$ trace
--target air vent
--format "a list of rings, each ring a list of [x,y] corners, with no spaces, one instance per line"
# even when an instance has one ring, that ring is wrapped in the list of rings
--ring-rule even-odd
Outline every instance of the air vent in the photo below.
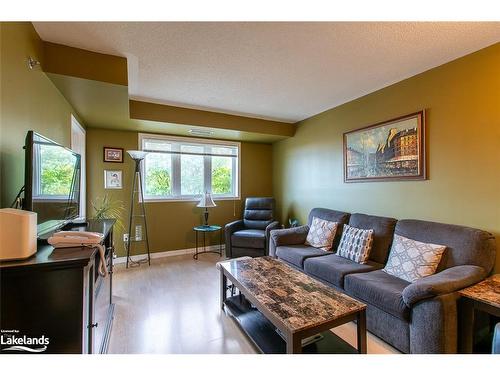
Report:
[[[211,130],[199,129],[189,129],[188,132],[192,135],[205,137],[209,137],[213,135],[215,133]]]

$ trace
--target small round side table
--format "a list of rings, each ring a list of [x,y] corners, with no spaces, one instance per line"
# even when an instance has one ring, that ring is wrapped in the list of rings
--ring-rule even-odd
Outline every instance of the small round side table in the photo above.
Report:
[[[218,256],[222,256],[222,227],[217,225],[200,225],[202,226],[197,226],[192,229],[195,231],[196,241],[195,239],[196,245],[196,249],[193,258],[197,260],[199,254],[210,253],[215,253],[220,255]],[[219,237],[219,251],[210,250],[206,250],[206,233],[217,232],[218,230],[220,234]],[[203,233],[203,251],[199,252],[198,249],[198,234],[199,232]]]

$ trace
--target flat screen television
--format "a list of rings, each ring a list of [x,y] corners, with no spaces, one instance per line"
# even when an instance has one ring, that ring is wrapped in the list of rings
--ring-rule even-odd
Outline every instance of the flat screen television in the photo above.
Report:
[[[25,151],[25,179],[23,209],[36,212],[38,221],[37,230],[38,237],[42,237],[62,227],[79,216],[80,202],[80,173],[81,159],[80,155],[65,147],[33,131],[29,131],[26,136]]]

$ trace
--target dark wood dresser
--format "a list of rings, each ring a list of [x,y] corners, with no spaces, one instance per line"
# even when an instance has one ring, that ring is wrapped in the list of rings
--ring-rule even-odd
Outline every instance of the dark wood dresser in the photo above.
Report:
[[[43,336],[49,340],[45,353],[106,353],[113,319],[114,306],[112,296],[113,256],[113,227],[115,220],[90,221],[87,225],[65,228],[65,230],[103,232],[108,274],[103,278],[98,272],[100,258],[98,249],[83,247],[55,249],[45,242],[39,242],[37,252],[27,260],[0,262],[0,327],[2,336],[10,336],[35,338]],[[13,353],[13,350],[4,350],[8,345],[2,344],[2,353]]]

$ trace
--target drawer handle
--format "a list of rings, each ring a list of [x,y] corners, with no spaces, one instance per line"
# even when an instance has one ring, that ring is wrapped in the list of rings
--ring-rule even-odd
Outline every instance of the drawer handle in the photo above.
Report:
[[[98,327],[98,323],[93,323],[95,324],[91,324],[87,327],[90,328]]]

